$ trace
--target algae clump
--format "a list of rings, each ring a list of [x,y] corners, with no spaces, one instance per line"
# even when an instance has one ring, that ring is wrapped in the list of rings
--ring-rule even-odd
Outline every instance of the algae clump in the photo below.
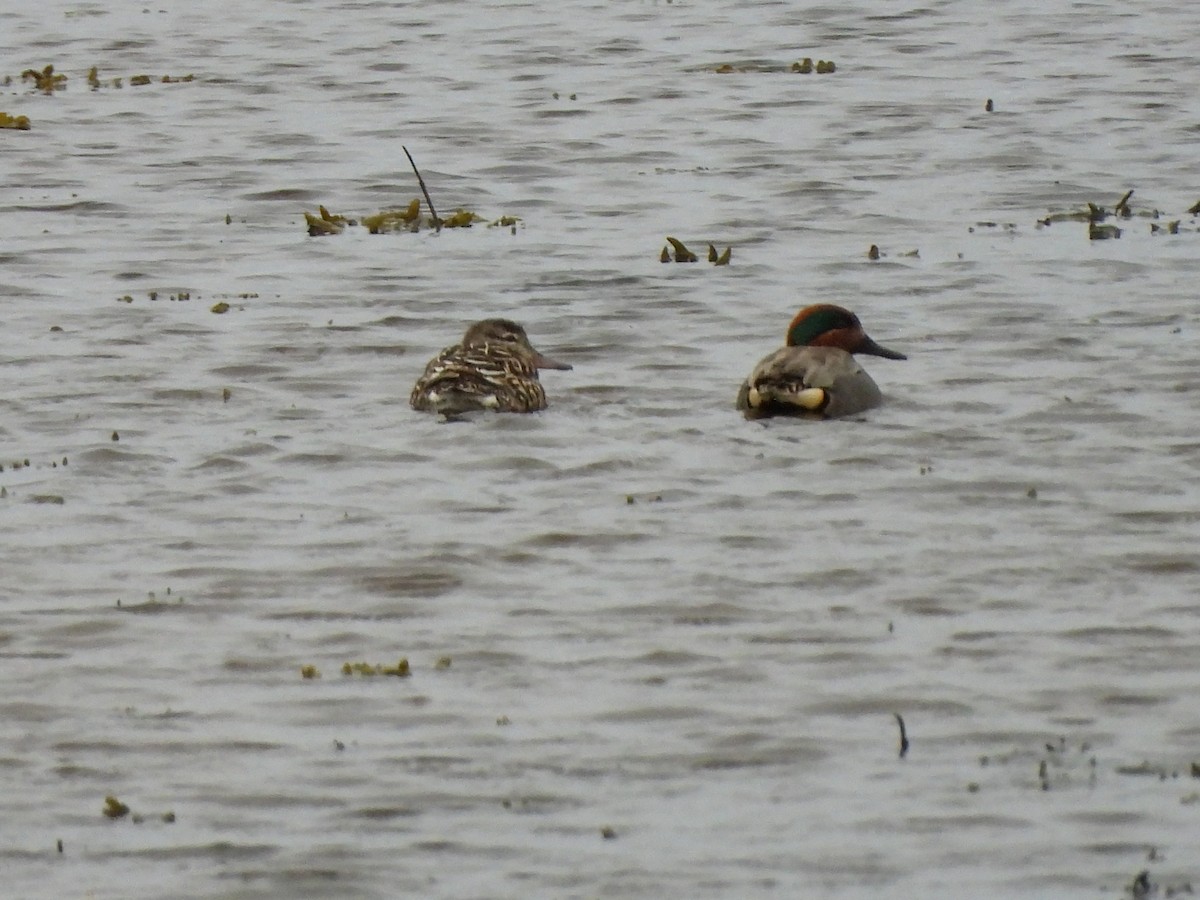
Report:
[[[6,112],[0,112],[0,129],[26,130],[30,130],[31,126],[30,120],[27,116],[23,115],[12,116]]]

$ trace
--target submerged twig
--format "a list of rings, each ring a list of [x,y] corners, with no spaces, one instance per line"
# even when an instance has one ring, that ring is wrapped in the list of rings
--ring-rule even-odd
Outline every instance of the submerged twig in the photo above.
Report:
[[[401,146],[406,155],[415,173],[421,189],[425,198],[435,225],[436,230],[440,231],[442,222],[440,218],[437,214],[424,181],[411,155],[405,146]]]
[[[909,748],[909,743],[906,732],[905,724],[903,719],[900,714],[894,712],[894,716],[898,724],[900,733],[900,739],[899,756],[902,760],[906,755]]]

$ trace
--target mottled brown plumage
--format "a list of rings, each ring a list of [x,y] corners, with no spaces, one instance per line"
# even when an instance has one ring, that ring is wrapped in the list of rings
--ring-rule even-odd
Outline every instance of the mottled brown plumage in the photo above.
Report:
[[[531,345],[524,329],[515,322],[505,319],[488,319],[475,323],[468,328],[461,342],[444,349],[429,362],[410,394],[410,404],[415,410],[439,413],[449,416],[481,409],[522,413],[539,411],[547,406],[546,395],[538,376],[538,369],[572,369],[570,365],[558,362],[543,355]]]

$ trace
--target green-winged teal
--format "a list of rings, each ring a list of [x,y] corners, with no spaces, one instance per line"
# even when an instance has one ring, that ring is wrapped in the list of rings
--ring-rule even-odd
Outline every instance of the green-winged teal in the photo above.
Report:
[[[786,345],[760,361],[740,388],[736,405],[749,418],[789,415],[835,417],[856,414],[879,404],[883,400],[878,386],[854,358],[853,354],[869,354],[891,359],[907,359],[904,354],[882,347],[866,334],[857,315],[833,304],[817,304],[801,309],[788,327]]]

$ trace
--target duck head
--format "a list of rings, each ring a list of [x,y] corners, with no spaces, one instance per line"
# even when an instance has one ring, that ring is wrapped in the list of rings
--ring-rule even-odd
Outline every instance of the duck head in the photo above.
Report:
[[[467,329],[462,340],[462,347],[484,347],[490,344],[509,347],[530,360],[537,369],[571,370],[573,367],[569,364],[560,362],[544,355],[532,346],[523,327],[512,320],[498,318],[482,320],[473,324]]]
[[[802,309],[789,324],[786,342],[788,346],[825,346],[836,347],[852,354],[868,354],[890,359],[903,360],[907,358],[904,354],[886,348],[878,344],[866,334],[857,315],[842,307],[831,304],[815,304]]]

